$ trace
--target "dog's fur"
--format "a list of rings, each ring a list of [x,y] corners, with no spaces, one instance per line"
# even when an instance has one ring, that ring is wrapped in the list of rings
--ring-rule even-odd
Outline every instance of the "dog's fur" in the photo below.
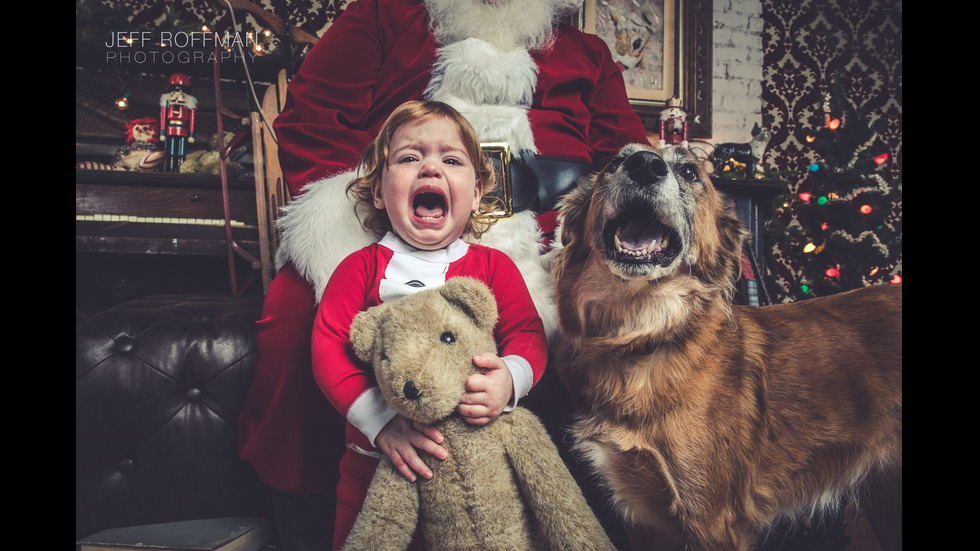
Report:
[[[676,146],[657,151],[645,146],[628,145],[604,170],[582,182],[561,204],[563,247],[555,259],[556,298],[562,337],[555,366],[568,390],[579,398],[580,416],[571,429],[577,446],[602,478],[628,525],[649,532],[640,549],[749,550],[776,519],[800,520],[839,505],[843,497],[871,498],[864,491],[870,481],[888,481],[899,497],[889,503],[901,511],[902,423],[902,286],[881,285],[828,297],[765,307],[731,305],[745,231],[734,212],[687,150]],[[626,248],[642,250],[628,255],[617,250],[613,235],[625,226],[620,239]],[[645,247],[653,233],[660,245]]]

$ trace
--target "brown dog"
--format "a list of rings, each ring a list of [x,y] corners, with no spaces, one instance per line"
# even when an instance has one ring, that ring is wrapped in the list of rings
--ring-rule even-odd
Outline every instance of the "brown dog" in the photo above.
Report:
[[[572,427],[577,446],[611,490],[614,503],[629,526],[647,533],[639,549],[750,550],[759,536],[777,519],[801,519],[839,505],[841,496],[860,497],[863,506],[874,502],[866,490],[871,482],[895,493],[887,504],[901,512],[902,427],[902,286],[881,285],[828,297],[766,307],[731,305],[745,231],[731,208],[685,149],[672,147],[659,151],[636,145],[626,147],[603,171],[583,181],[562,203],[561,249],[555,263],[556,296],[563,339],[555,366],[567,388],[580,399],[581,416]],[[879,536],[880,541],[902,540],[899,527]]]

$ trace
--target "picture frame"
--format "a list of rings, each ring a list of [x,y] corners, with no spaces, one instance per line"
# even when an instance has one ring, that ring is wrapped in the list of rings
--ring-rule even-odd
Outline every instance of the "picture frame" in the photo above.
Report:
[[[671,98],[676,98],[687,115],[689,137],[695,138],[711,138],[711,102],[712,0],[585,0],[578,19],[578,25],[583,31],[600,37],[607,43],[614,58],[623,67],[629,101],[649,132],[658,133],[660,114]]]

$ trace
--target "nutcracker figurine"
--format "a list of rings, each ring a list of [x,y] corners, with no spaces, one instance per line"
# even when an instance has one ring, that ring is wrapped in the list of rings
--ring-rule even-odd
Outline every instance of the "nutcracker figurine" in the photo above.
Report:
[[[659,126],[659,131],[660,135],[659,146],[662,148],[668,145],[680,145],[683,147],[688,147],[688,124],[686,120],[686,113],[680,107],[680,101],[673,97],[668,100],[667,107],[661,112]]]
[[[160,103],[160,137],[161,141],[165,140],[168,157],[166,171],[171,172],[178,172],[186,154],[186,143],[194,143],[194,130],[197,99],[190,94],[190,80],[185,74],[175,73],[169,79],[169,91],[161,96]]]

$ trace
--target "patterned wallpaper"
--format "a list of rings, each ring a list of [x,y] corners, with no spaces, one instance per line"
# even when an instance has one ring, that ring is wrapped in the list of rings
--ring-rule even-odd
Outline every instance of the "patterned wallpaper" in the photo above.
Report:
[[[900,185],[902,174],[902,0],[763,0],[763,121],[772,131],[765,159],[774,172],[799,174],[790,178],[789,190],[795,192],[805,173],[805,167],[815,160],[813,151],[795,137],[797,129],[813,129],[824,115],[818,111],[818,105],[838,71],[845,75],[844,82],[851,82],[846,96],[855,108],[865,106],[871,122],[885,120],[879,140],[886,144],[895,144],[881,174],[893,187]],[[779,284],[786,285],[795,269],[791,260],[776,249],[770,267]],[[901,192],[892,207],[891,222],[900,226],[902,211]]]

